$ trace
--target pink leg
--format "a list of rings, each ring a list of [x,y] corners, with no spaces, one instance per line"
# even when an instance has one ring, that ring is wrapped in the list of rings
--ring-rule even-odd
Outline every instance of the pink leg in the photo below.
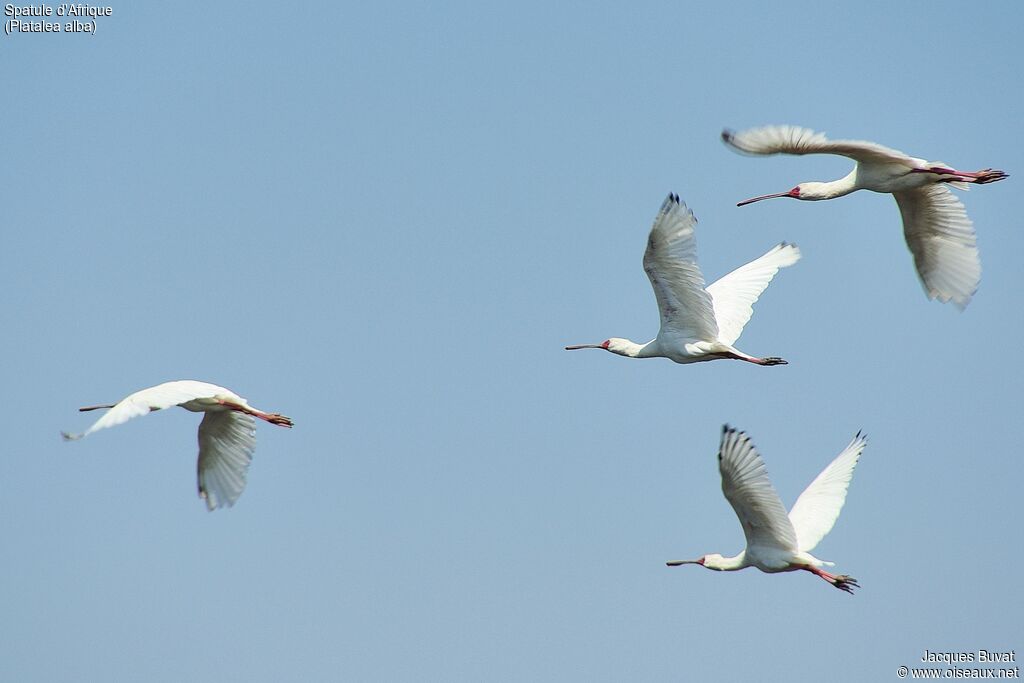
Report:
[[[226,407],[232,410],[245,413],[279,426],[292,427],[293,423],[291,419],[285,416],[275,413],[268,413],[246,406],[229,401],[222,401],[219,402]]]
[[[859,588],[859,584],[854,578],[847,575],[835,575],[813,566],[801,567],[810,572],[815,574],[839,589],[852,594],[854,588]]]
[[[1004,179],[1009,176],[1002,171],[990,169],[986,169],[976,172],[967,172],[941,167],[932,167],[930,168],[916,168],[911,170],[914,172],[935,173],[933,174],[953,176],[947,179],[943,179],[943,182],[963,182],[979,184],[986,184]]]
[[[771,366],[788,364],[788,362],[781,358],[774,357],[759,358],[736,352],[736,353],[723,354],[723,357],[740,360],[764,366]]]
[[[253,415],[270,423],[279,426],[292,428],[293,424],[292,420],[288,417],[275,413],[266,413],[259,411],[255,411]]]

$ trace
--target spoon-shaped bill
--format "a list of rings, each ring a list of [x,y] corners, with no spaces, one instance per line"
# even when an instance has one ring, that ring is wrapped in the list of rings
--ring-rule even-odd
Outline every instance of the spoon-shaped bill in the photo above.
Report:
[[[567,350],[574,350],[590,348],[605,349],[607,348],[607,342],[600,344],[590,344],[572,345],[564,347],[566,351]]]
[[[704,557],[694,560],[679,560],[667,561],[666,564],[668,566],[678,566],[688,564],[698,564],[703,565],[704,561]]]
[[[767,199],[785,197],[792,196],[791,191],[783,192],[754,197],[737,203],[737,206],[743,206],[752,203]]]

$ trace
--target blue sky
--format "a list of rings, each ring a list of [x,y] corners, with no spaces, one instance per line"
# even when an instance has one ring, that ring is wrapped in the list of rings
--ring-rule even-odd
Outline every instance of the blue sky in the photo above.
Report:
[[[431,5],[427,3],[120,5],[89,35],[2,35],[5,80],[1,273],[8,433],[0,473],[5,549],[0,675],[3,680],[659,680],[816,678],[839,681],[890,680],[925,651],[1021,650],[1020,420],[1020,178],[1024,10],[1016,4],[871,3],[831,8],[785,3]],[[966,312],[926,300],[911,265],[892,198],[866,192],[818,204],[779,200],[737,209],[737,200],[847,173],[841,158],[742,158],[719,142],[722,127],[798,123],[838,137],[869,139],[962,169],[1002,168],[1011,179],[960,194],[978,232],[984,279]],[[709,282],[785,240],[799,244],[805,258],[780,273],[757,305],[738,348],[791,361],[785,368],[723,362],[685,366],[561,348],[621,335],[643,342],[657,334],[657,309],[640,261],[651,221],[668,191],[678,192],[698,216],[698,254]],[[721,492],[714,453],[725,421],[751,433],[786,506],[861,428],[870,437],[838,524],[815,552],[861,582],[851,597],[808,575],[665,568],[664,560],[742,550],[743,532]],[[261,424],[247,490],[234,508],[209,514],[194,492],[196,415],[175,409],[67,444],[58,435],[92,423],[76,408],[184,377],[218,383],[297,422],[292,431]]]

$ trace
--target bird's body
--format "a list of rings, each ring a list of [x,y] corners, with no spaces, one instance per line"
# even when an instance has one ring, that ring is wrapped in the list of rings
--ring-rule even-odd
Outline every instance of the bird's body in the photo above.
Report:
[[[747,548],[733,558],[710,553],[696,560],[669,561],[667,565],[699,564],[709,569],[721,571],[733,571],[752,566],[769,573],[803,570],[813,573],[840,589],[850,593],[859,584],[849,576],[831,574],[821,568],[833,564],[814,557],[810,552],[832,528],[844,503],[854,468],[866,444],[865,439],[859,432],[848,446],[824,469],[799,497],[788,514],[769,480],[763,460],[746,434],[724,426],[718,455],[723,493],[734,509],[744,530]]]
[[[906,242],[913,255],[917,271],[928,296],[944,302],[951,301],[962,309],[968,304],[979,284],[981,269],[973,226],[962,204],[945,185],[966,189],[967,184],[988,184],[1008,177],[1004,172],[990,169],[974,172],[958,171],[941,162],[932,162],[914,157],[873,142],[850,140],[829,140],[823,134],[795,126],[770,126],[736,133],[728,130],[722,132],[723,141],[737,151],[753,155],[826,153],[845,156],[856,161],[856,167],[846,176],[836,181],[802,183],[786,192],[760,196],[740,202],[739,206],[770,198],[787,197],[811,201],[833,199],[861,189],[893,194],[901,212]]]
[[[192,380],[182,380],[169,382],[135,392],[117,403],[83,407],[80,412],[107,408],[110,410],[84,432],[79,434],[62,433],[65,440],[76,440],[104,428],[115,426],[152,411],[178,406],[190,411],[205,413],[198,432],[199,450],[197,472],[199,495],[205,500],[209,510],[233,505],[244,490],[247,470],[255,447],[255,417],[277,425],[291,427],[293,423],[288,417],[275,413],[267,413],[251,407],[246,400],[224,387]]]
[[[620,355],[637,358],[664,357],[683,364],[720,359],[738,359],[762,365],[786,364],[781,358],[759,358],[743,353],[733,346],[752,313],[752,306],[780,268],[791,265],[801,258],[796,245],[781,243],[759,258],[733,271],[707,287],[696,260],[695,217],[676,195],[670,194],[663,204],[651,229],[643,262],[658,302],[662,325],[655,339],[643,345],[621,338],[611,338],[600,344],[566,346],[567,350],[586,348],[601,348]]]

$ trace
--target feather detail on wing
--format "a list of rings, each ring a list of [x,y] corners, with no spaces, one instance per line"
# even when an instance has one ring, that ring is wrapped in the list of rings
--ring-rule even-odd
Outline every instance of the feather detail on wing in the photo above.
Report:
[[[858,460],[866,445],[866,437],[859,432],[850,443],[815,479],[800,495],[788,515],[796,534],[799,550],[805,552],[813,550],[821,540],[833,527],[845,502],[848,487]]]
[[[739,337],[745,325],[752,315],[752,306],[771,281],[780,268],[792,265],[800,259],[801,255],[797,245],[781,243],[757,259],[734,270],[707,287],[707,291],[712,297],[714,314],[719,330],[718,340],[731,346]]]
[[[769,479],[763,460],[746,434],[735,430],[726,425],[723,429],[719,454],[719,462],[723,493],[732,506],[743,528],[748,548],[754,546],[790,551],[797,550],[797,536],[783,505]]]
[[[219,507],[234,505],[246,486],[246,475],[255,447],[255,421],[252,416],[234,411],[206,412],[199,428],[199,454],[197,466],[199,496],[204,499],[210,512]]]
[[[697,222],[691,211],[676,195],[670,194],[663,204],[651,229],[643,263],[658,302],[661,319],[661,334],[687,339],[713,341],[718,337],[718,328],[714,318],[711,298],[705,290],[705,281],[696,261],[696,244],[694,229]]]
[[[837,154],[859,161],[893,163],[915,166],[926,163],[924,160],[911,157],[904,153],[873,142],[856,140],[829,140],[824,134],[802,127],[787,125],[778,125],[751,129],[739,132],[728,130],[722,132],[722,140],[738,152],[755,155],[767,155],[781,153],[799,155],[819,153]]]
[[[917,189],[893,193],[902,214],[905,239],[914,259],[916,268],[929,298],[936,298],[943,302],[951,301],[961,309],[968,305],[980,282],[981,267],[974,229],[963,205],[948,188],[938,184],[931,184]]]

